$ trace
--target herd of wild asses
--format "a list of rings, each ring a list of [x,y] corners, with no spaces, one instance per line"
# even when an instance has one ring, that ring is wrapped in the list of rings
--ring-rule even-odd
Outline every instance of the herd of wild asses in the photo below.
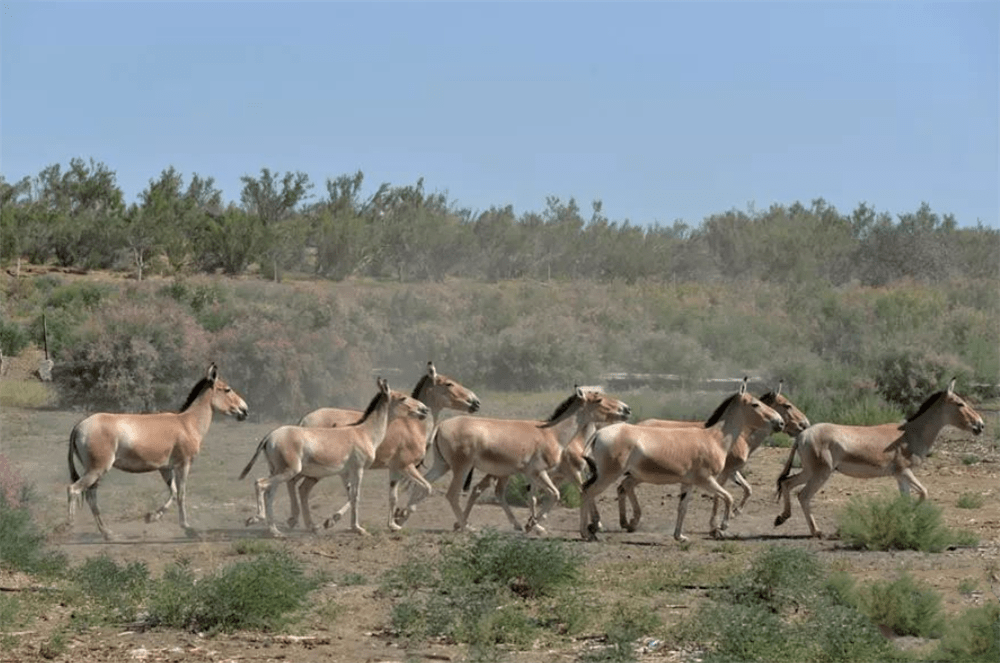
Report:
[[[823,536],[810,511],[810,501],[835,470],[855,478],[894,476],[902,493],[915,489],[921,501],[928,492],[912,473],[913,464],[928,454],[939,432],[948,425],[979,435],[984,429],[983,418],[954,391],[954,378],[945,390],[931,394],[906,422],[866,426],[812,423],[778,388],[757,398],[747,392],[746,381],[704,421],[645,420],[630,424],[631,407],[599,389],[576,387],[545,421],[476,417],[481,404],[476,394],[429,364],[410,395],[393,389],[379,377],[375,394],[364,411],[324,408],[305,415],[296,425],[283,425],[265,435],[239,477],[245,479],[263,451],[270,474],[255,481],[257,512],[246,524],[264,521],[273,537],[283,536],[273,514],[274,492],[286,483],[292,510],[285,526],[295,528],[300,515],[307,530],[317,529],[310,516],[309,493],[321,477],[340,475],[349,499],[324,525],[338,521],[350,508],[352,530],[364,534],[358,512],[361,484],[366,469],[389,469],[388,528],[398,531],[420,502],[433,493],[432,483],[450,471],[452,475],[446,494],[458,530],[467,529],[470,512],[481,494],[493,485],[500,505],[516,530],[545,532],[541,523],[559,499],[559,482],[569,482],[581,489],[580,536],[591,541],[602,527],[595,499],[616,481],[621,527],[635,530],[642,513],[634,488],[640,483],[682,485],[674,536],[679,542],[692,487],[699,487],[715,498],[709,530],[720,537],[732,513],[738,513],[750,496],[750,487],[740,472],[748,458],[772,432],[781,431],[796,438],[776,485],[783,509],[774,522],[777,527],[791,517],[791,489],[802,485],[797,497],[813,537]],[[168,499],[145,519],[156,520],[177,500],[180,527],[191,533],[185,498],[188,473],[216,411],[244,420],[249,413],[247,403],[221,378],[214,363],[192,389],[179,413],[93,414],[74,426],[69,441],[68,517],[71,526],[81,494],[87,500],[101,534],[109,541],[115,537],[102,520],[97,501],[98,480],[113,467],[132,473],[158,471],[169,489]],[[522,528],[506,500],[506,484],[515,475],[523,476],[531,491],[530,518]],[[723,486],[732,478],[745,491],[739,505]],[[404,506],[399,503],[400,482],[409,487]],[[466,413],[441,419],[444,408]],[[791,474],[794,457],[801,459],[801,471]],[[484,477],[469,489],[474,470]],[[470,490],[464,509],[459,501],[464,489]]]

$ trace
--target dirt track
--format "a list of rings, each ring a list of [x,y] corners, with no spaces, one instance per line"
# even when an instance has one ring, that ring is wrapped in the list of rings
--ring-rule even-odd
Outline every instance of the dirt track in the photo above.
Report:
[[[335,581],[317,591],[315,600],[332,608],[315,612],[288,637],[249,633],[207,638],[173,631],[129,632],[98,630],[72,636],[68,651],[55,660],[234,661],[302,660],[329,661],[461,660],[464,648],[432,642],[407,651],[385,633],[392,605],[376,591],[380,576],[412,555],[430,555],[443,539],[461,535],[452,533],[453,517],[443,497],[444,479],[399,534],[386,531],[386,472],[367,472],[362,492],[362,522],[373,536],[359,537],[340,526],[315,536],[293,531],[284,544],[312,568],[325,571]],[[863,552],[843,549],[836,540],[812,540],[796,502],[792,519],[780,529],[774,529],[773,484],[788,451],[764,447],[752,458],[747,478],[756,488],[746,512],[731,522],[732,545],[759,547],[775,543],[798,546],[815,552],[824,562],[847,570],[859,579],[889,578],[904,568],[945,595],[945,609],[952,613],[992,599],[988,576],[1000,574],[1000,458],[993,444],[997,413],[986,413],[987,433],[980,439],[949,429],[939,438],[934,454],[917,472],[949,526],[976,532],[980,546],[935,554]],[[244,527],[243,522],[254,509],[251,481],[235,479],[259,440],[274,424],[243,423],[217,418],[193,467],[188,493],[192,524],[201,531],[198,539],[187,538],[178,526],[174,509],[158,523],[146,524],[141,516],[161,502],[166,493],[157,474],[130,476],[115,470],[103,480],[99,496],[107,522],[123,539],[110,545],[101,539],[86,507],[79,515],[75,528],[53,540],[75,563],[104,553],[123,561],[143,560],[157,577],[164,566],[185,556],[196,569],[212,568],[234,560],[233,541],[243,538],[268,538],[264,526]],[[558,507],[548,521],[549,536],[562,538],[585,551],[585,574],[627,573],[665,555],[695,562],[726,553],[706,532],[711,503],[704,497],[693,500],[685,525],[692,544],[680,547],[671,537],[676,511],[677,488],[639,487],[644,511],[642,526],[636,533],[620,532],[612,490],[598,502],[608,531],[599,542],[585,543],[578,539],[578,511]],[[80,417],[77,413],[6,410],[0,416],[3,440],[0,450],[17,465],[38,496],[37,515],[43,526],[53,531],[65,520],[66,448],[68,432]],[[835,476],[814,501],[814,510],[822,528],[834,532],[838,510],[854,495],[896,491],[893,479],[861,481]],[[345,499],[339,480],[326,479],[314,490],[314,520],[320,522]],[[42,631],[18,638],[18,646],[0,653],[0,661],[34,660],[47,634]],[[500,509],[489,503],[476,506],[469,521],[478,528],[510,529]],[[538,651],[514,656],[517,661],[574,660],[575,651]],[[955,505],[963,493],[978,493],[986,498],[981,509],[960,509]],[[684,604],[662,609],[667,622],[688,612]],[[335,580],[359,573],[366,582],[341,586]],[[281,491],[275,504],[279,514],[287,513],[287,496]],[[975,583],[978,591],[962,595],[957,589],[962,581]],[[258,464],[250,476],[258,476],[267,464]],[[670,660],[660,651],[655,660]],[[981,462],[966,464],[973,455]]]

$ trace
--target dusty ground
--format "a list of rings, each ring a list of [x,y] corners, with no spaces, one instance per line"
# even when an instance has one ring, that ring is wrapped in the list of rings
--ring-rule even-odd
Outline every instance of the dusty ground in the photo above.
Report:
[[[381,574],[414,554],[427,555],[452,536],[453,517],[440,491],[426,502],[399,534],[386,531],[386,472],[367,473],[362,493],[362,522],[373,535],[361,538],[340,526],[316,536],[294,531],[284,544],[312,568],[325,571],[334,581],[316,592],[315,602],[327,605],[285,634],[240,633],[207,637],[173,631],[94,630],[69,636],[66,648],[54,661],[379,661],[462,660],[464,648],[428,642],[408,649],[385,632],[391,604],[376,591]],[[984,411],[988,430],[980,439],[949,429],[918,474],[951,527],[974,531],[982,541],[978,547],[934,554],[861,552],[842,548],[837,540],[812,540],[796,502],[792,519],[778,530],[771,525],[779,507],[772,501],[773,484],[788,451],[764,447],[752,459],[747,478],[757,488],[746,512],[731,523],[732,545],[755,548],[775,543],[802,547],[860,579],[889,578],[904,568],[942,593],[949,613],[992,599],[990,576],[1000,592],[1000,460],[996,445],[997,413]],[[188,492],[191,518],[201,537],[190,539],[178,528],[175,509],[157,523],[146,524],[141,517],[166,496],[158,474],[131,476],[114,470],[102,483],[99,499],[106,519],[123,540],[105,544],[85,507],[72,530],[52,539],[67,554],[73,564],[104,553],[122,561],[145,561],[155,577],[164,566],[183,557],[191,559],[195,568],[214,568],[234,560],[233,541],[268,536],[263,526],[243,527],[253,508],[252,482],[235,479],[263,434],[276,426],[272,423],[241,423],[217,417],[193,469]],[[578,541],[578,511],[559,507],[549,519],[549,536],[562,538],[585,552],[585,574],[628,573],[664,556],[697,562],[724,553],[726,547],[707,537],[708,498],[694,499],[685,524],[692,544],[680,547],[671,537],[676,511],[677,489],[642,486],[639,495],[645,509],[641,530],[630,534],[619,531],[613,493],[606,493],[599,502],[608,532],[594,544]],[[52,532],[65,520],[66,452],[68,433],[81,414],[6,409],[0,413],[1,450],[37,492],[37,519]],[[821,527],[834,532],[837,511],[853,496],[895,491],[893,479],[859,481],[836,475],[816,498],[813,506]],[[66,614],[51,614],[23,633],[4,638],[0,661],[42,660],[40,649]],[[344,499],[339,480],[327,479],[314,490],[314,520],[320,521]],[[470,521],[479,528],[510,529],[500,509],[490,503],[475,507]],[[512,661],[571,661],[577,657],[580,647],[557,652],[538,650],[517,654]],[[958,498],[967,492],[984,496],[984,505],[976,509],[957,508]],[[684,602],[663,608],[667,620],[687,613]],[[0,577],[0,585],[16,587],[29,581],[8,575]],[[282,490],[276,503],[279,514],[286,513],[288,499]],[[338,584],[349,574],[361,574],[363,584]],[[649,660],[677,660],[677,655],[658,651]],[[266,463],[259,461],[251,476],[263,474]],[[962,583],[976,591],[959,593]]]

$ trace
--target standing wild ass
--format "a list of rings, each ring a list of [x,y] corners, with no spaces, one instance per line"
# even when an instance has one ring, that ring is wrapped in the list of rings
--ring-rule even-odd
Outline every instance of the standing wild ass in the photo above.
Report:
[[[435,431],[432,442],[434,463],[424,478],[432,483],[450,470],[453,475],[446,496],[456,517],[455,530],[466,530],[468,516],[479,495],[492,478],[504,478],[523,473],[535,493],[544,492],[555,504],[560,493],[548,474],[559,465],[563,449],[573,436],[588,425],[627,420],[632,410],[624,402],[597,391],[576,388],[573,394],[564,400],[546,422],[458,416],[443,421]],[[490,475],[473,490],[463,511],[460,506],[459,497],[464,479],[473,468]],[[521,529],[502,492],[499,502],[514,529]],[[404,518],[412,511],[421,496],[413,495],[407,507]],[[525,530],[542,530],[535,519],[530,519]]]
[[[376,456],[369,469],[388,468],[390,475],[388,529],[400,530],[395,518],[400,480],[408,480],[412,486],[411,490],[421,490],[428,496],[434,491],[417,468],[425,456],[429,439],[443,409],[447,408],[473,413],[479,410],[480,402],[476,394],[453,379],[437,372],[433,363],[428,361],[426,372],[414,387],[411,396],[425,404],[431,410],[429,419],[397,418],[390,422],[385,438],[377,448]],[[335,427],[357,423],[362,415],[360,411],[335,408],[322,408],[305,415],[298,425],[305,427]],[[288,481],[288,487],[292,510],[287,525],[293,529],[298,521],[299,507],[295,492],[295,481]],[[349,500],[323,524],[328,527],[340,520],[350,507]],[[298,490],[307,495],[318,479],[303,477]]]
[[[72,430],[69,441],[68,457],[69,471],[72,483],[68,488],[68,524],[72,527],[81,493],[85,496],[100,531],[106,540],[113,540],[114,534],[104,525],[97,502],[97,489],[100,478],[113,467],[132,473],[159,471],[170,492],[167,500],[158,510],[146,515],[147,523],[160,519],[173,502],[177,499],[180,525],[190,536],[194,533],[188,522],[186,504],[186,482],[192,462],[198,453],[212,421],[213,409],[243,421],[248,416],[248,407],[244,400],[219,377],[215,363],[209,366],[206,376],[194,386],[179,413],[116,414],[98,413],[83,419]],[[81,461],[83,475],[78,474],[73,457]]]
[[[389,422],[396,417],[426,418],[429,412],[427,406],[401,392],[390,390],[387,381],[377,378],[378,390],[357,425],[333,428],[310,428],[286,425],[273,430],[262,439],[250,461],[238,477],[243,480],[250,471],[261,451],[265,451],[270,468],[270,476],[256,480],[257,514],[247,519],[247,526],[265,519],[272,536],[283,537],[273,519],[273,497],[278,484],[303,476],[310,487],[320,478],[336,474],[341,476],[349,496],[352,511],[351,524],[352,530],[361,534],[368,534],[360,525],[358,507],[363,471],[373,462],[378,447],[385,437]],[[303,519],[305,527],[312,531],[316,529],[311,522],[307,489],[300,492]]]
[[[703,427],[660,428],[623,423],[615,424],[597,431],[590,441],[590,454],[586,457],[593,473],[582,492],[580,512],[580,534],[586,540],[596,539],[597,523],[593,516],[596,511],[596,498],[620,477],[625,476],[619,491],[631,492],[638,483],[682,483],[674,536],[678,541],[687,541],[681,532],[693,484],[724,500],[725,508],[721,526],[712,528],[712,536],[720,536],[727,525],[734,498],[715,479],[723,470],[731,448],[738,438],[749,430],[765,426],[779,431],[785,423],[778,413],[747,392],[745,380],[738,392],[721,403]],[[632,505],[638,519],[641,510],[636,500]]]
[[[739,437],[731,447],[722,472],[716,477],[720,485],[725,487],[730,477],[743,489],[743,495],[741,501],[733,507],[733,516],[738,515],[752,495],[752,488],[741,472],[750,457],[773,432],[767,427],[760,427]],[[810,426],[808,418],[794,404],[781,394],[783,381],[780,381],[777,390],[766,392],[759,400],[779,413],[785,423],[782,432],[793,437]],[[620,524],[623,529],[633,531],[637,528],[641,513],[636,512],[632,520],[628,520],[625,503],[626,497],[634,504],[638,502],[634,490],[629,491],[618,489]],[[701,426],[702,422],[693,422],[653,419],[647,419],[637,424],[668,428],[689,427],[693,425]],[[716,495],[713,500],[713,508],[710,526],[715,529],[721,498]]]
[[[945,390],[937,392],[928,397],[916,412],[902,424],[893,423],[870,426],[853,426],[822,423],[814,425],[798,435],[777,483],[778,500],[783,500],[783,511],[775,518],[775,527],[783,524],[791,515],[790,493],[795,486],[806,484],[797,496],[812,536],[821,538],[823,534],[818,528],[810,510],[810,500],[835,471],[857,478],[894,477],[901,493],[908,494],[911,486],[916,489],[921,502],[927,497],[927,490],[916,478],[912,471],[929,452],[940,430],[948,425],[979,435],[984,429],[983,419],[967,402],[954,392],[955,378]],[[801,457],[802,472],[789,476],[796,453]]]

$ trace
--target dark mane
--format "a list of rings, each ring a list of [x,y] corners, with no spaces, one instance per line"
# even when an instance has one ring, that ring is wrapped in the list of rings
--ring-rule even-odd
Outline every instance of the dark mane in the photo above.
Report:
[[[729,397],[719,405],[710,417],[705,422],[704,427],[708,428],[714,425],[720,421],[722,416],[733,400],[739,396],[739,392]]]
[[[353,425],[362,424],[387,396],[380,390],[373,398],[365,410],[363,414]]]
[[[186,411],[205,390],[212,387],[215,382],[207,377],[200,380],[192,389],[180,411],[181,412]]]
[[[907,418],[905,422],[910,422],[924,414],[936,401],[946,393],[945,391],[938,391],[929,396],[918,409],[916,413]]]
[[[760,401],[769,406],[773,406],[776,402],[777,396],[774,391],[770,391],[765,394],[759,398]]]
[[[412,392],[411,397],[419,400],[419,396],[422,391],[427,385],[427,383],[431,381],[431,379],[429,375],[425,373],[418,382],[414,388]]]
[[[578,398],[577,394],[575,392],[574,394],[565,399],[555,410],[551,416],[546,421],[546,423],[552,423],[565,413],[569,408]]]

